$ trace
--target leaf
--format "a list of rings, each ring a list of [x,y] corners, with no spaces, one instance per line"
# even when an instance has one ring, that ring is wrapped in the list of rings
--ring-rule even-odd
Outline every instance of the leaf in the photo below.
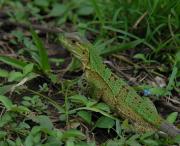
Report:
[[[17,72],[13,71],[9,73],[8,81],[10,82],[14,81],[18,81],[23,78],[23,74],[21,72]]]
[[[128,130],[132,127],[131,126],[128,121],[128,119],[125,119],[121,125],[122,129]]]
[[[15,36],[17,38],[18,42],[21,42],[22,43],[25,36],[24,35],[22,31],[12,31],[11,34]]]
[[[7,143],[11,146],[15,146],[16,145],[15,142],[9,139],[7,139]]]
[[[27,107],[19,105],[20,106],[13,106],[11,109],[11,111],[19,113],[23,114],[22,113],[26,114],[30,112],[30,111]]]
[[[94,100],[94,101],[89,100],[86,104],[86,107],[92,107],[93,108],[93,106],[97,104],[97,101]],[[94,109],[98,109],[96,108],[95,108]]]
[[[18,126],[20,129],[30,129],[32,127],[30,125],[25,122],[20,122]]]
[[[93,14],[94,10],[91,6],[83,6],[79,8],[77,12],[78,16],[79,15],[85,16]]]
[[[168,93],[166,89],[165,88],[157,87],[153,87],[149,89],[150,93],[153,95],[159,96],[163,96],[167,94]]]
[[[159,143],[156,141],[152,139],[145,139],[144,141],[143,139],[143,144],[147,145],[148,146],[159,146]]]
[[[37,144],[41,142],[41,133],[36,133],[38,134],[34,135],[33,140],[33,142]]]
[[[23,145],[22,140],[18,137],[16,140],[16,145],[18,146]]]
[[[0,77],[8,77],[9,73],[9,72],[3,69],[0,69]]]
[[[166,88],[167,91],[169,91],[173,89],[175,83],[174,80],[175,80],[178,69],[176,66],[177,65],[174,65],[171,75],[170,75],[168,84]]]
[[[108,105],[104,103],[99,103],[95,105],[92,107],[108,112],[106,113],[110,113],[110,109]]]
[[[89,124],[92,122],[92,113],[85,111],[79,111],[77,114],[86,122]]]
[[[105,146],[123,146],[125,145],[125,141],[123,141],[120,139],[119,141],[115,140],[108,140]],[[120,144],[121,144],[122,145],[120,145]]]
[[[32,63],[28,64],[23,68],[23,75],[27,75],[29,73],[33,71],[34,64]]]
[[[112,119],[108,117],[102,116],[97,120],[97,121],[95,125],[95,127],[101,128],[105,128],[109,129],[113,127],[115,125],[115,121]]]
[[[70,139],[66,140],[66,146],[75,146],[74,141],[74,139]]]
[[[54,3],[52,10],[51,10],[49,15],[52,16],[62,16],[63,14],[63,12],[64,14],[67,9],[66,5],[57,3],[55,5]]]
[[[147,62],[147,59],[146,59],[144,54],[141,54],[139,53],[135,55],[134,54],[133,58],[143,60],[141,61]]]
[[[59,82],[58,75],[56,74],[50,73],[48,74],[49,78],[52,82],[53,83],[55,84]]]
[[[46,72],[50,71],[50,66],[47,53],[42,41],[38,36],[35,31],[31,29],[31,32],[33,40],[38,50],[39,60],[40,58],[39,62],[41,67],[44,72]]]
[[[35,135],[41,132],[41,130],[42,132],[44,128],[40,126],[34,126],[31,130],[30,134],[34,136]]]
[[[26,137],[24,145],[27,146],[33,146],[34,142],[33,144],[33,136],[30,134]]]
[[[125,142],[129,145],[127,146],[141,146],[141,144],[138,144],[140,143],[135,140],[131,140],[133,141],[129,141]]]
[[[4,139],[5,137],[8,133],[4,131],[0,131],[0,139]]]
[[[178,135],[174,138],[174,142],[178,144],[180,144],[180,135]]]
[[[16,59],[5,56],[1,56],[0,54],[0,61],[1,61],[11,66],[19,69],[23,69],[27,64],[23,61],[21,59],[21,61]]]
[[[35,0],[34,3],[38,6],[44,7],[48,7],[50,2],[49,0]]]
[[[134,135],[128,139],[126,143],[130,146],[142,146],[138,143],[140,142],[137,142],[137,139],[140,137],[138,136],[140,135],[136,134]]]
[[[13,86],[14,88],[15,84],[9,84],[11,85],[6,85],[0,86],[0,94],[3,95],[9,92],[9,90],[10,92]]]
[[[106,112],[103,111],[96,108],[90,107],[80,107],[82,108],[78,108],[70,111],[68,112],[72,112],[73,110],[73,112],[77,110],[86,110],[96,112],[101,114],[112,119],[116,120],[116,118]]]
[[[120,136],[122,132],[121,123],[120,125],[120,120],[116,119],[115,122],[116,125],[115,126],[116,134],[117,132],[118,136]]]
[[[8,112],[5,113],[5,114],[1,116],[0,121],[0,128],[2,128],[9,123],[12,122],[13,118],[13,116]]]
[[[172,112],[171,115],[170,113],[166,119],[169,123],[173,124],[176,120],[178,115],[178,112]]]
[[[5,106],[7,110],[9,110],[13,107],[13,103],[11,101],[8,97],[1,95],[0,96],[0,102],[2,102],[4,106]]]
[[[52,122],[49,117],[44,115],[39,115],[41,116],[36,116],[35,121],[39,123],[40,123],[41,127],[48,128],[46,129],[52,130],[53,128],[54,127]]]
[[[85,104],[89,101],[88,100],[85,96],[81,95],[77,95],[79,94],[68,97],[72,102],[81,103],[84,105],[87,105]]]
[[[140,138],[140,140],[142,140],[146,139],[150,137],[155,133],[153,132],[147,132],[143,134]]]
[[[55,64],[57,67],[63,64],[61,63],[64,63],[64,59],[62,58],[51,58],[48,60],[52,63],[56,63]]]
[[[81,131],[73,129],[71,129],[69,130],[64,132],[62,138],[63,139],[76,138],[85,139],[86,137]]]

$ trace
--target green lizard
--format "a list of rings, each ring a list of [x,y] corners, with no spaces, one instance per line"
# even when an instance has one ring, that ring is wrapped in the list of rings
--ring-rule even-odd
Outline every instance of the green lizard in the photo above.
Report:
[[[135,90],[131,87],[122,79],[118,77],[113,73],[111,71],[108,67],[106,67],[101,58],[98,54],[96,49],[87,41],[81,41],[81,39],[72,37],[61,37],[60,40],[63,46],[67,49],[78,59],[79,59],[82,64],[83,68],[87,81],[95,87],[96,97],[100,98],[106,103],[120,116],[129,120],[137,126],[139,131],[154,131],[158,130],[165,132],[171,136],[175,136],[180,134],[180,130],[171,124],[167,123],[158,113],[155,107],[151,101],[147,98],[143,98],[138,95]]]

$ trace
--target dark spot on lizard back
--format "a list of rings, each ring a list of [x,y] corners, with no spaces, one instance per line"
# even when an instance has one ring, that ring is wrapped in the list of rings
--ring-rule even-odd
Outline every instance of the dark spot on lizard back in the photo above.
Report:
[[[139,98],[136,96],[133,98],[137,100]]]

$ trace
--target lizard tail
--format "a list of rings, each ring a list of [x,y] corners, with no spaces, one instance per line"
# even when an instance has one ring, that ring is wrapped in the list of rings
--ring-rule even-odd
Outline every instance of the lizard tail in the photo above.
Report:
[[[167,122],[163,122],[160,127],[160,130],[163,132],[167,133],[168,135],[172,137],[177,137],[175,136],[180,135],[180,129],[177,129],[174,125]]]

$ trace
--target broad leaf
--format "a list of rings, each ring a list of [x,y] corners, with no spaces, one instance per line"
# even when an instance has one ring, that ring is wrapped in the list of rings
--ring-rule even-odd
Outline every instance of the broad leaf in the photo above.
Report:
[[[85,104],[89,101],[88,100],[85,96],[81,95],[77,95],[79,94],[71,96],[69,98],[72,102],[81,103],[85,105],[87,105]]]
[[[41,116],[37,116],[35,119],[36,122],[40,123],[41,127],[48,128],[46,129],[52,130],[53,128],[54,127],[52,122],[49,117],[44,115],[39,115]]]
[[[83,6],[79,8],[77,12],[78,16],[79,15],[85,16],[93,14],[94,10],[93,7],[89,6]]]
[[[9,110],[13,107],[13,103],[11,101],[8,97],[1,95],[0,96],[0,102],[2,102],[4,106],[5,106],[7,110]]]
[[[60,4],[56,3],[57,4],[54,4],[52,9],[49,15],[52,16],[61,16],[67,9],[67,8],[64,4]]]
[[[9,73],[8,71],[1,69],[0,70],[0,77],[8,77]]]
[[[91,113],[87,111],[79,111],[77,114],[86,122],[89,124],[91,123],[92,119],[92,113]]]
[[[106,113],[110,113],[110,108],[107,104],[103,103],[99,103],[95,105],[92,107],[108,112]]]
[[[13,71],[9,73],[8,81],[10,82],[14,81],[18,81],[23,78],[23,74],[21,72],[17,72]]]
[[[178,112],[174,112],[169,115],[168,116],[166,119],[169,123],[173,124],[176,120],[178,115]]]
[[[30,63],[31,64],[27,64],[23,69],[23,75],[27,75],[29,73],[33,71],[34,64]]]
[[[8,133],[4,131],[0,131],[0,139],[6,138],[4,137],[7,136]]]
[[[75,138],[85,139],[86,137],[81,131],[73,129],[71,129],[69,130],[64,132],[63,137],[62,135],[62,139]]]
[[[11,91],[11,90],[15,85],[16,84],[11,84],[9,85],[4,85],[0,86],[0,94],[3,95]]]
[[[35,0],[34,3],[38,6],[44,7],[48,7],[50,2],[49,0]]]
[[[102,128],[108,128],[108,129],[113,127],[115,125],[115,121],[112,119],[108,117],[103,116],[99,118],[96,123],[95,127]]]
[[[174,138],[174,142],[178,144],[180,144],[180,135],[178,135]]]

